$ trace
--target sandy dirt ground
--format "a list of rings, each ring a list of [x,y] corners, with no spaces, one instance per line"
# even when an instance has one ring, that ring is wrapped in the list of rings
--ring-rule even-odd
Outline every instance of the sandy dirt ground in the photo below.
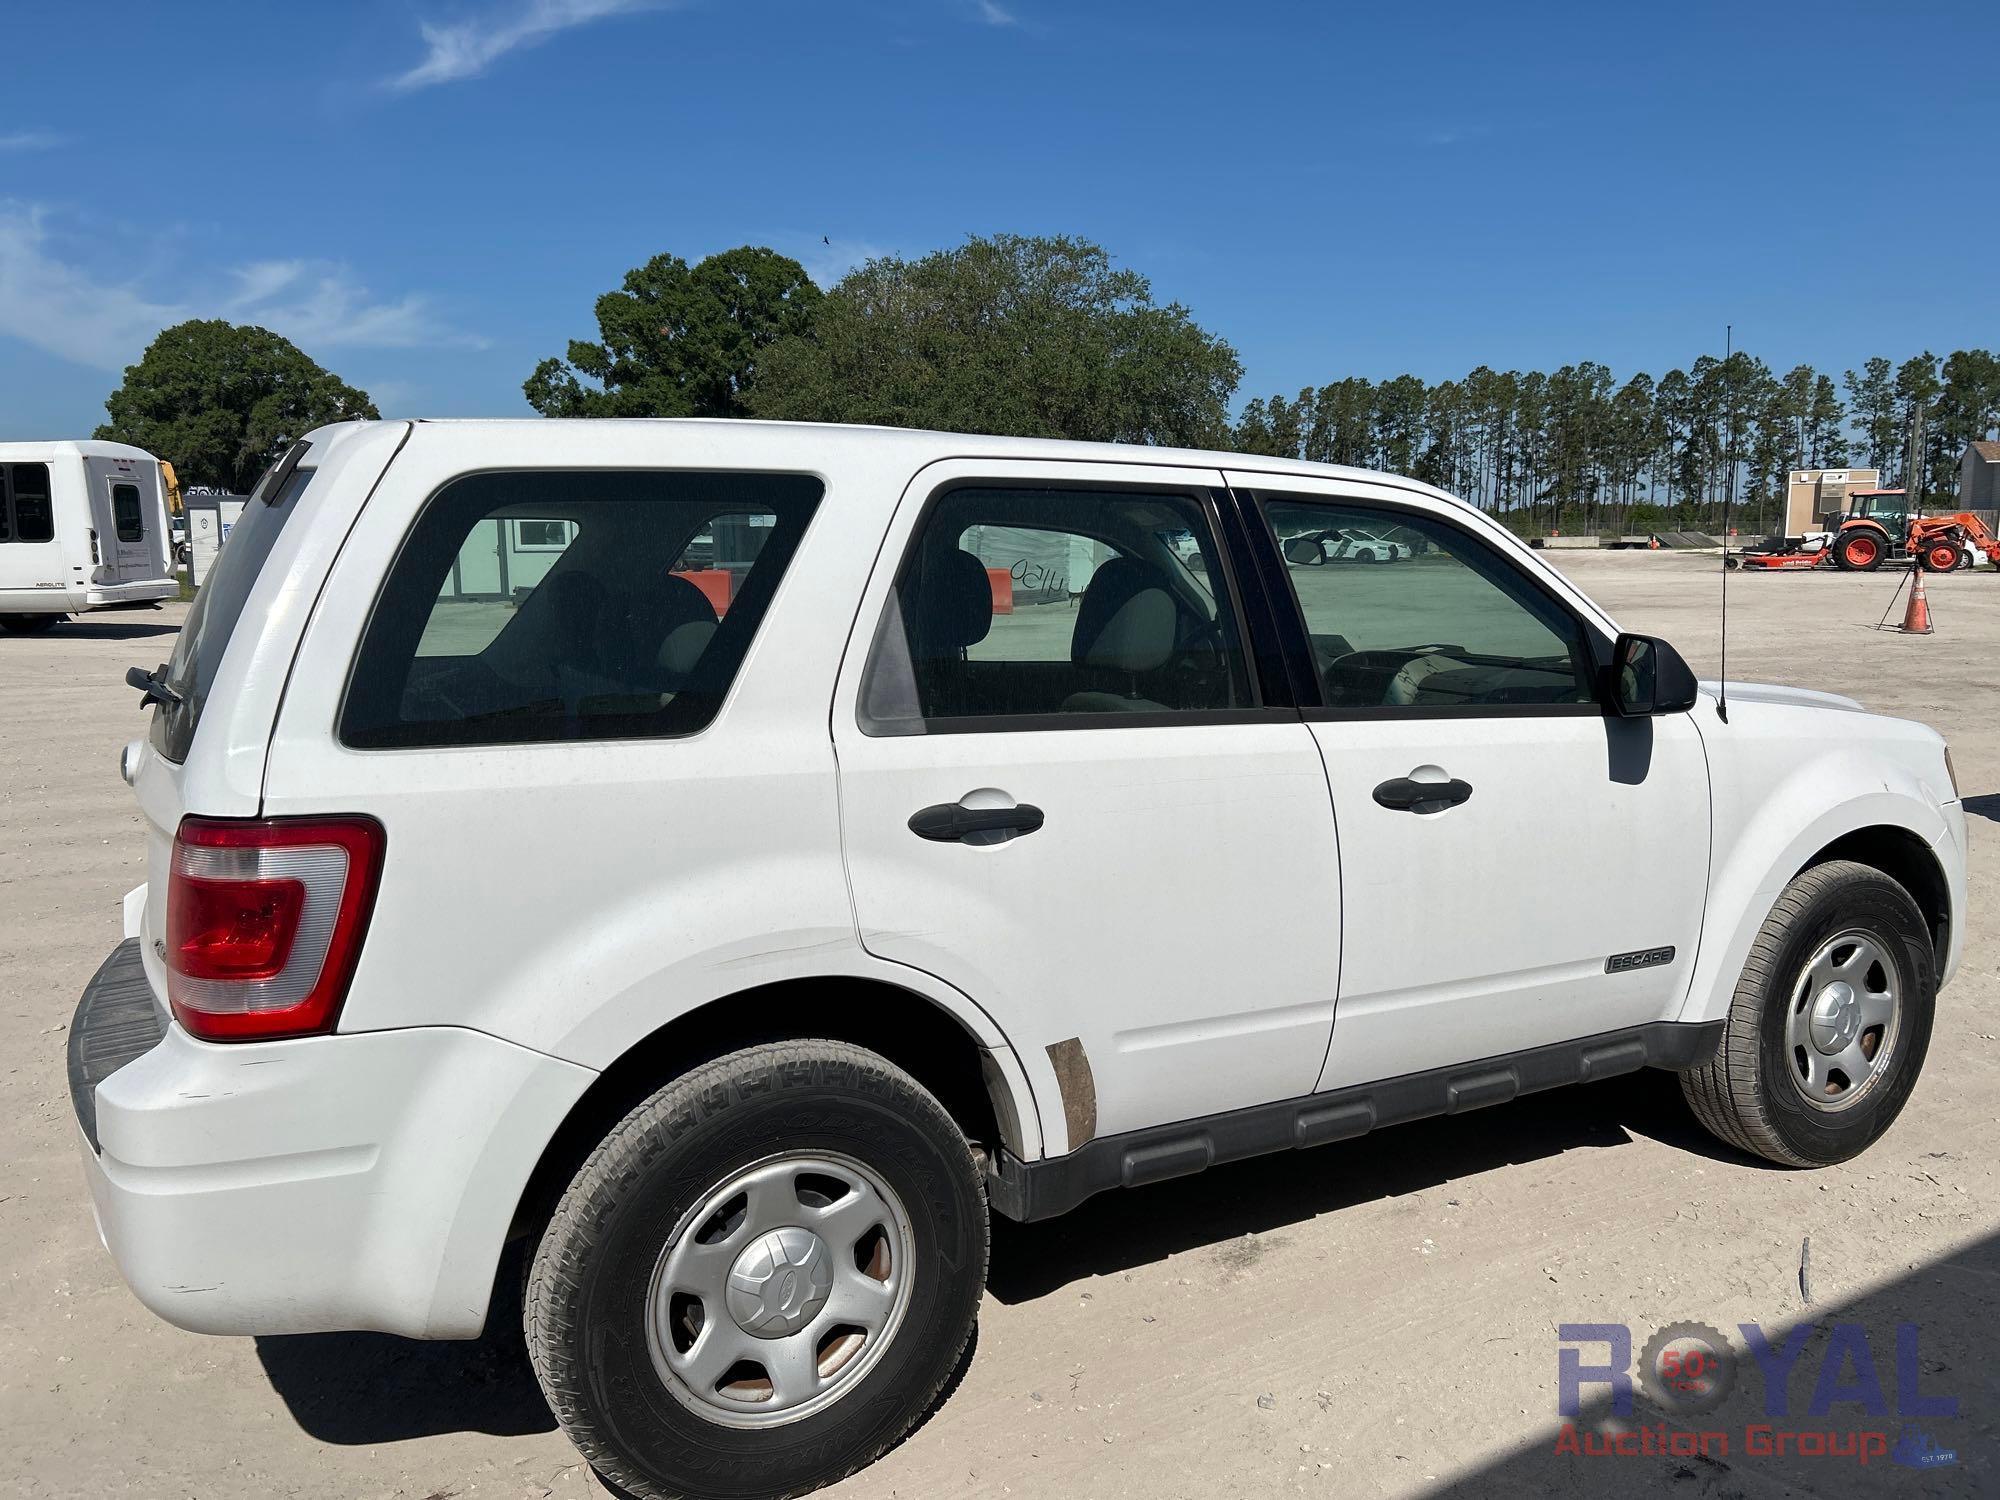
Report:
[[[1981,572],[1932,584],[1937,634],[1920,640],[1871,630],[1897,580],[1826,574],[1737,577],[1732,584],[1731,676],[1836,689],[1947,732],[1971,816],[1971,942],[1942,1002],[1926,1073],[1912,1105],[1884,1142],[1846,1168],[1794,1174],[1741,1158],[1698,1133],[1667,1074],[1623,1078],[1094,1201],[1068,1218],[1033,1227],[998,1224],[978,1340],[950,1397],[906,1443],[836,1493],[858,1497],[1632,1494],[1996,1493],[2000,1394],[1989,1341],[2000,1326],[2000,931],[2000,578]],[[362,1334],[232,1341],[183,1334],[152,1318],[126,1293],[96,1238],[80,1178],[62,1054],[74,997],[119,935],[119,896],[141,877],[140,827],[114,758],[143,722],[121,671],[166,656],[178,609],[77,622],[42,638],[0,637],[0,1420],[0,1491],[37,1496],[579,1496],[600,1491],[555,1428],[510,1329],[473,1344],[422,1345]],[[1723,1410],[1699,1421],[1731,1442],[1702,1456],[1579,1457],[1557,1452],[1559,1325],[1629,1324],[1635,1352],[1656,1327],[1678,1320],[1812,1329],[1788,1386],[1789,1418],[1763,1417],[1764,1382],[1747,1361]],[[1706,676],[1717,667],[1715,560],[1671,555],[1561,554],[1557,559],[1628,626],[1669,635]],[[1933,1469],[1746,1451],[1746,1423],[1792,1430],[1883,1428],[1898,1436],[1896,1324],[1917,1325],[1908,1374],[1958,1410],[1917,1424],[1958,1461]],[[1847,1323],[1861,1326],[1891,1412],[1870,1420],[1856,1401],[1806,1415],[1824,1359],[1866,1386]],[[1657,1420],[1641,1399],[1633,1435]]]

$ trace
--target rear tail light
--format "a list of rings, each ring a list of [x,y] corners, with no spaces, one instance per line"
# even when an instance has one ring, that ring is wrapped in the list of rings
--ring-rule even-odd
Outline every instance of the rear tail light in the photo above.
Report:
[[[337,1021],[366,932],[380,874],[385,837],[380,824],[362,817],[238,820],[183,819],[174,844],[167,897],[166,956],[168,997],[177,1020],[193,1035],[210,1040],[259,1040],[329,1032]]]

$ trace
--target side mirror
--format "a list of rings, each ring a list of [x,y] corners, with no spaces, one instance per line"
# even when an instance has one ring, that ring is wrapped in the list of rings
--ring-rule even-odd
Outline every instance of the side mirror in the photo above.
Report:
[[[1287,542],[1284,547],[1284,554],[1288,562],[1298,565],[1308,565],[1322,560],[1323,554],[1322,544],[1317,537],[1296,537]]]
[[[1617,637],[1606,683],[1606,705],[1621,717],[1642,717],[1692,709],[1698,697],[1697,679],[1672,645],[1658,638],[1626,633]]]

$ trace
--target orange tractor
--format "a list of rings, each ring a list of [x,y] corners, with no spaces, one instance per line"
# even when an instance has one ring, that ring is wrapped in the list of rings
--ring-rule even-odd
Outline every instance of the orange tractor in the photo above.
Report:
[[[1915,562],[1927,571],[1944,572],[1972,566],[1980,555],[2000,566],[2000,541],[1977,515],[1967,512],[1927,517],[1910,511],[1905,490],[1855,491],[1844,515],[1828,514],[1823,530],[1792,538],[1773,538],[1724,559],[1728,566],[1764,571],[1812,569],[1829,563],[1848,571],[1874,571],[1886,561]]]
[[[1838,518],[1829,552],[1835,565],[1845,570],[1872,571],[1886,561],[1914,560],[1928,572],[1947,572],[1972,565],[1976,553],[2000,565],[2000,542],[1977,515],[1967,512],[1929,517],[1910,511],[1905,490],[1856,491],[1845,516]]]
[[[1957,513],[1949,515],[1912,518],[1906,547],[1927,571],[1944,572],[1972,565],[1972,551],[1982,555],[1990,562],[2000,566],[2000,542],[1977,514]]]

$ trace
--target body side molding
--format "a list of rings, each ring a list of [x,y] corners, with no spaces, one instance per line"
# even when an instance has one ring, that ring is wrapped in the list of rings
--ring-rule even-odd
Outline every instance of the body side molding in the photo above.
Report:
[[[1065,1213],[1093,1195],[1112,1188],[1138,1186],[1198,1172],[1216,1164],[1355,1137],[1382,1126],[1504,1103],[1522,1094],[1638,1071],[1646,1066],[1683,1071],[1706,1061],[1720,1040],[1723,1022],[1657,1022],[1571,1041],[1206,1117],[1099,1138],[1066,1155],[1027,1163],[1002,1150],[988,1164],[988,1194],[992,1209],[1017,1222],[1039,1220]]]

